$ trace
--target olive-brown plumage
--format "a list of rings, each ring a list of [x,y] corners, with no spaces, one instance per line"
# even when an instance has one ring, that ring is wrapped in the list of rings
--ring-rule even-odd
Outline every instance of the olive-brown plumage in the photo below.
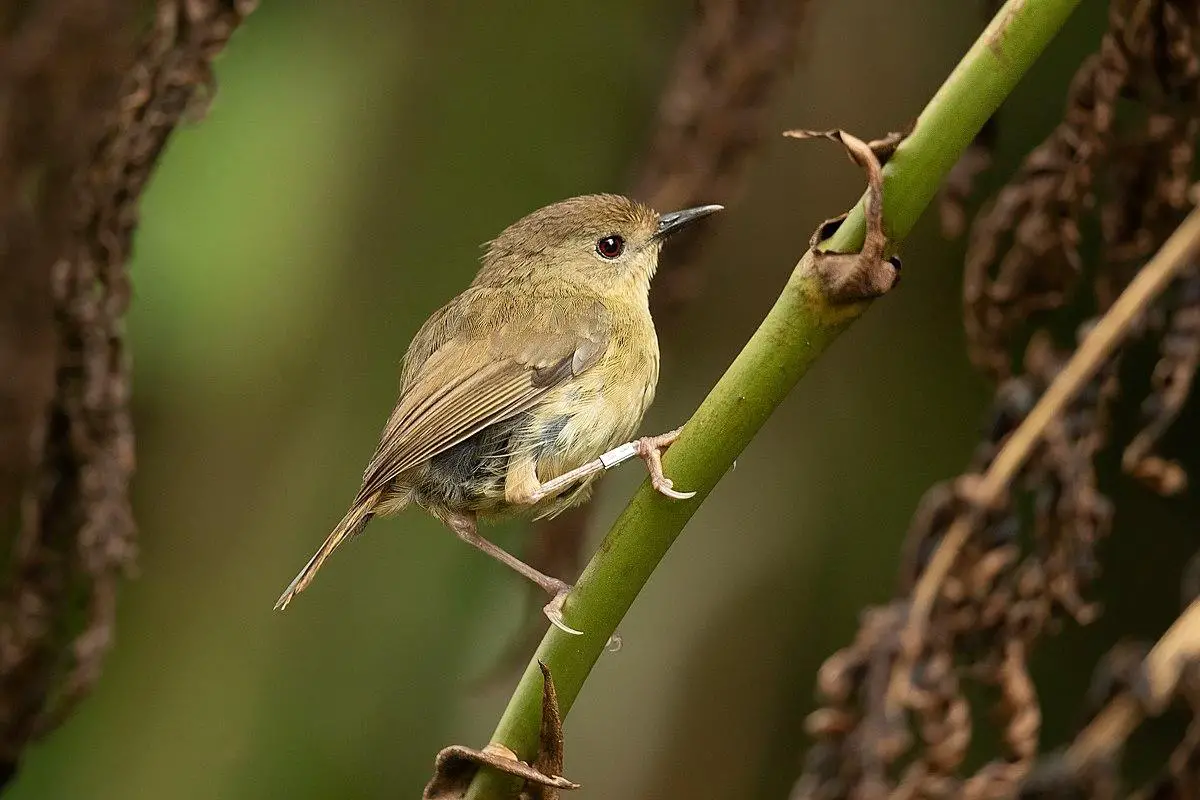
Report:
[[[535,581],[554,596],[546,613],[562,628],[561,610],[569,585],[540,573],[478,535],[474,521],[518,511],[545,518],[586,500],[601,466],[596,459],[632,437],[654,397],[659,370],[659,352],[647,296],[663,241],[670,232],[721,207],[707,206],[661,216],[646,206],[618,195],[588,195],[565,200],[535,211],[507,228],[488,245],[479,274],[467,289],[432,315],[416,334],[404,358],[399,397],[349,511],[275,605],[282,610],[309,582],[331,552],[376,515],[391,514],[413,503],[426,509],[466,540]],[[658,452],[672,437],[642,440],[635,448],[655,472]],[[654,485],[675,497],[659,468]]]

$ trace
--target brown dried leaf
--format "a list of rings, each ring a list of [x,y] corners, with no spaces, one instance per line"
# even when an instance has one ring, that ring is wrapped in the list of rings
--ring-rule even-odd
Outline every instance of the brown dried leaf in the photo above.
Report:
[[[580,786],[561,776],[564,754],[562,727],[556,692],[549,668],[538,661],[543,677],[543,694],[538,753],[532,765],[519,760],[516,754],[502,744],[491,743],[481,751],[460,745],[451,745],[440,751],[435,760],[434,774],[424,790],[423,800],[462,800],[480,767],[489,767],[523,780],[524,784],[520,794],[521,800],[558,800],[560,789],[576,789]]]
[[[1095,171],[1111,146],[1116,102],[1129,83],[1131,67],[1121,41],[1125,24],[1123,3],[1112,4],[1112,27],[1102,40],[1099,53],[1084,61],[1071,84],[1062,122],[1041,145],[1029,154],[1018,173],[980,213],[971,228],[964,278],[964,323],[972,362],[999,381],[1011,374],[1010,349],[1012,333],[1035,313],[1061,308],[1083,271],[1079,253],[1081,216],[1094,204]]]
[[[555,776],[561,775],[564,767],[564,741],[556,691],[549,668],[540,660],[538,664],[543,676],[542,720],[539,732],[539,747],[534,766],[540,773]],[[546,791],[535,787],[529,800],[557,800],[557,792]],[[574,783],[564,788],[576,788]]]
[[[823,138],[842,145],[850,158],[867,172],[868,187],[865,211],[866,233],[860,252],[847,254],[822,251],[817,245],[836,230],[837,224],[833,219],[821,224],[813,235],[810,250],[806,253],[799,269],[811,271],[819,280],[828,301],[834,304],[847,304],[863,302],[882,296],[898,283],[900,275],[900,262],[897,258],[884,259],[887,242],[882,220],[882,168],[879,155],[891,155],[906,134],[891,133],[882,139],[867,143],[843,131],[835,129],[826,131],[792,130],[784,132],[784,136],[801,140]]]
[[[513,752],[499,744],[490,744],[481,751],[460,745],[451,745],[440,751],[436,757],[434,775],[423,792],[423,800],[461,800],[465,795],[475,775],[481,766],[489,767],[548,789],[555,793],[540,795],[547,800],[557,797],[556,789],[573,789],[579,787],[564,778],[549,776],[519,760]]]

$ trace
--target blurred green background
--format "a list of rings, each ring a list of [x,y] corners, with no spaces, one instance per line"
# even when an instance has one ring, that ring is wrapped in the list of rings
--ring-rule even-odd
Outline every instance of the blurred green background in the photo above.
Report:
[[[423,318],[471,280],[482,242],[531,209],[572,194],[623,189],[648,135],[662,79],[691,12],[689,3],[373,3],[265,3],[235,36],[218,69],[220,89],[207,120],[174,136],[146,199],[133,268],[136,297],[129,325],[135,359],[139,461],[135,502],[141,530],[140,574],[123,593],[117,643],[96,693],[67,725],[31,753],[11,798],[417,798],[442,745],[485,743],[517,676],[478,686],[528,611],[524,584],[417,512],[374,523],[283,616],[270,609],[276,596],[343,512],[394,398],[400,355]],[[620,628],[625,647],[602,658],[567,724],[566,770],[583,798],[784,796],[797,771],[816,665],[852,635],[860,607],[891,595],[900,542],[912,510],[928,484],[959,472],[973,446],[989,391],[965,359],[958,306],[962,244],[943,241],[931,213],[905,247],[905,282],[834,347],[787,401],[700,511]],[[861,174],[831,145],[770,138],[754,164],[744,194],[728,204],[700,264],[708,283],[664,341],[662,380],[647,432],[682,422],[765,313],[817,222],[846,208],[861,193]],[[982,26],[975,2],[814,0],[799,62],[773,114],[773,128],[842,126],[867,137],[898,128],[916,115]],[[998,166],[981,188],[988,192],[1056,122],[1069,75],[1101,31],[1103,5],[1086,6],[1004,110]],[[1040,653],[1048,674],[1048,742],[1067,731],[1091,661],[1131,619],[1116,614],[1090,632],[1051,639]],[[643,474],[633,465],[607,477],[592,531],[598,537]],[[1139,626],[1156,636],[1174,614],[1174,583],[1140,597]],[[491,531],[504,545],[520,548],[522,525]],[[1187,548],[1166,543],[1155,563],[1176,564]]]

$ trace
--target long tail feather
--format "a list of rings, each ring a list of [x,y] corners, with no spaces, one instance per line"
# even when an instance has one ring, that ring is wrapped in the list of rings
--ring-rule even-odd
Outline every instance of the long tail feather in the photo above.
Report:
[[[273,608],[278,611],[284,610],[294,597],[303,591],[311,582],[327,558],[342,542],[358,533],[371,518],[377,495],[354,504],[329,535],[322,545],[284,591]]]

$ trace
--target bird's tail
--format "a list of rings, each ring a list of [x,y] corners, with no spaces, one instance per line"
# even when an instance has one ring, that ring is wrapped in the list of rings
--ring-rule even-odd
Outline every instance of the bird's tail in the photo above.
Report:
[[[373,511],[377,495],[354,504],[329,535],[322,545],[284,591],[275,604],[274,609],[280,611],[284,610],[294,597],[305,589],[310,583],[327,558],[342,542],[360,532],[373,515]]]

